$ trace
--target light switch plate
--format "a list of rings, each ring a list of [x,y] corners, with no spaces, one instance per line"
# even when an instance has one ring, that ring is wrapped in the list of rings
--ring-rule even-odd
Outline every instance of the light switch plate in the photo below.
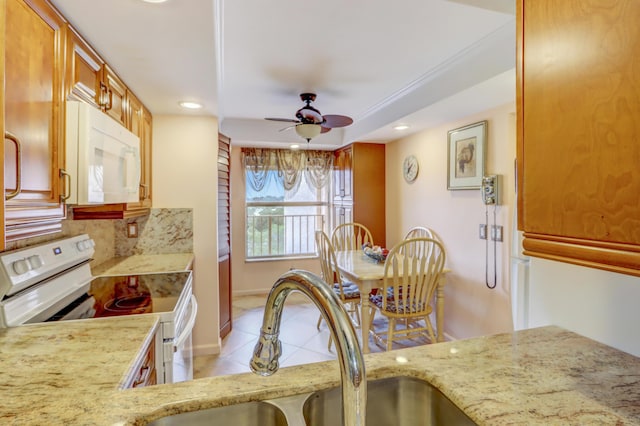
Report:
[[[492,225],[491,228],[491,240],[501,242],[503,241],[503,226],[497,225]]]
[[[485,224],[480,224],[479,227],[479,238],[485,240],[487,239],[487,225]]]

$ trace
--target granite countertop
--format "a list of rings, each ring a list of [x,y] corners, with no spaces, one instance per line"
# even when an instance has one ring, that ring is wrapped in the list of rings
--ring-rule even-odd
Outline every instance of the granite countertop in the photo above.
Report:
[[[139,364],[159,324],[159,318],[154,315],[138,315],[133,321],[131,317],[115,317],[91,320],[73,320],[62,323],[45,323],[0,329],[0,424],[55,425],[88,424],[93,422],[87,414],[93,412],[98,404],[108,410],[110,395],[120,393],[119,389],[136,373],[135,367]]]
[[[92,266],[92,273],[94,276],[105,275],[117,275],[141,273],[168,272],[191,270],[192,268],[194,257],[193,253],[179,253],[175,254],[149,254],[135,255],[123,257],[116,257],[109,260],[98,265]]]
[[[201,379],[173,384],[121,390],[119,386],[140,353],[145,337],[153,327],[153,315],[103,320],[68,321],[60,325],[34,325],[0,331],[0,364],[2,397],[0,401],[0,423],[35,425],[47,424],[102,425],[141,425],[165,415],[235,403],[293,395],[340,385],[340,370],[337,360],[283,368],[271,377],[261,377],[250,373]],[[372,379],[403,375],[427,380],[438,388],[480,425],[508,425],[593,424],[640,425],[640,359],[560,328],[551,326],[516,332],[365,355],[367,378]],[[119,343],[115,349],[107,343],[116,339]]]

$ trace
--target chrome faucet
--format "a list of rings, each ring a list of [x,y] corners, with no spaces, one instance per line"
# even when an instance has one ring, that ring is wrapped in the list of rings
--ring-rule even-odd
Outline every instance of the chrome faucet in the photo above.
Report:
[[[353,324],[340,299],[322,279],[308,271],[292,270],[282,275],[274,284],[268,296],[259,339],[255,347],[253,356],[250,363],[251,370],[258,375],[269,376],[276,372],[279,367],[278,359],[281,354],[281,343],[278,339],[282,312],[286,298],[292,291],[297,290],[308,296],[320,310],[329,328],[336,345],[341,372],[343,413],[343,424],[347,426],[364,426],[366,406],[366,381],[364,360]]]

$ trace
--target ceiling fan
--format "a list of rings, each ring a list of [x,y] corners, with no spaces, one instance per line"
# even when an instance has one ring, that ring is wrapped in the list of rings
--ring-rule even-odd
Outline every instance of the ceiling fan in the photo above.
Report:
[[[332,128],[343,127],[347,126],[353,123],[353,119],[347,116],[341,115],[322,115],[319,110],[310,105],[316,98],[316,93],[302,93],[300,96],[301,100],[307,104],[299,109],[295,115],[297,119],[277,118],[265,118],[266,120],[295,123],[295,124],[281,130],[286,130],[291,128],[295,128],[297,134],[308,141],[317,136],[321,133],[329,132]]]

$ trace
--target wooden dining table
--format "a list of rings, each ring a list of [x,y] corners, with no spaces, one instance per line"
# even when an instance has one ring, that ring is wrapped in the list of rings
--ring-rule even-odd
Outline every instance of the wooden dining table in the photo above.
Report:
[[[369,353],[369,330],[372,319],[370,316],[370,304],[368,296],[372,289],[377,288],[381,288],[384,275],[384,264],[366,256],[362,250],[347,250],[345,251],[336,251],[335,254],[337,268],[344,277],[358,286],[361,294],[361,316],[362,348],[364,353]],[[444,342],[444,287],[446,283],[445,274],[451,271],[445,267],[441,276],[438,281],[438,286],[436,290],[436,323],[437,333],[436,338],[437,342]]]

